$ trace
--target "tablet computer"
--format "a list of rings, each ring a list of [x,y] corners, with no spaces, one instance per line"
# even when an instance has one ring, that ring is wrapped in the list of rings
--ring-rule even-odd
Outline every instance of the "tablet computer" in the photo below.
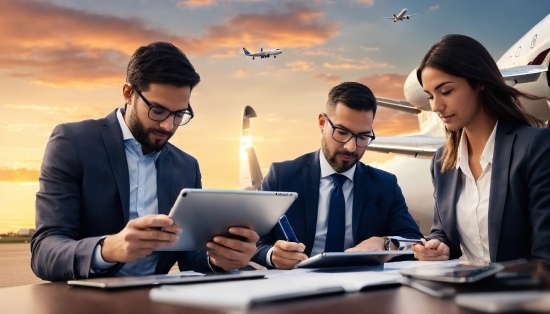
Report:
[[[491,276],[505,268],[501,264],[473,263],[466,263],[453,266],[424,266],[399,270],[401,274],[408,277],[436,281],[456,283],[466,283],[479,281],[481,279]]]
[[[295,266],[298,268],[316,268],[339,267],[374,265],[378,265],[383,264],[388,257],[393,257],[403,255],[413,255],[413,250],[391,250],[389,251],[356,252],[327,252],[321,253],[302,261]]]
[[[245,272],[214,274],[188,273],[181,273],[158,275],[132,276],[98,278],[74,280],[67,281],[68,284],[76,286],[81,286],[108,289],[113,289],[152,285],[177,284],[186,284],[223,281],[257,279],[263,278],[266,276],[250,271],[245,271]]]
[[[265,235],[276,225],[279,218],[283,215],[298,196],[295,192],[275,192],[238,190],[183,189],[177,199],[169,214],[182,231],[176,244],[172,246],[157,249],[157,251],[198,251],[207,249],[206,244],[216,236],[235,237],[228,232],[229,227],[245,227],[255,230],[259,236]]]

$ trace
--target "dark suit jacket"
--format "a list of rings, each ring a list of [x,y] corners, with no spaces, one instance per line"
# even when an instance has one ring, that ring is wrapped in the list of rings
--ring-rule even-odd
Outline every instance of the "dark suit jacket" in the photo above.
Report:
[[[422,238],[421,234],[416,223],[409,213],[395,176],[384,171],[370,167],[358,162],[354,176],[354,188],[352,222],[353,237],[355,245],[373,236],[387,236],[392,235],[410,238]],[[306,247],[305,254],[309,256],[314,244],[316,229],[318,210],[320,175],[319,150],[302,156],[294,160],[277,163],[273,163],[269,172],[258,189],[268,191],[278,191],[297,192],[299,196],[290,207],[286,213],[290,223],[300,242],[304,243]],[[277,240],[286,240],[281,230],[276,225],[270,233],[262,237],[258,243],[258,249],[253,261],[265,266],[266,254]]]
[[[550,261],[550,130],[513,124],[506,121],[499,121],[496,132],[493,160],[488,215],[490,262],[499,262],[523,258],[531,259],[538,258]],[[462,186],[461,169],[456,169],[442,174],[440,158],[444,148],[440,148],[435,155],[431,167],[435,198],[434,221],[430,238],[437,238],[449,246],[451,259],[461,257],[460,241],[457,228],[456,207]]]
[[[32,269],[37,276],[45,280],[58,281],[91,277],[90,268],[93,250],[102,236],[119,233],[129,221],[129,174],[122,133],[115,111],[108,115],[105,119],[93,120],[58,125],[53,131],[46,148],[39,180],[40,188],[36,198],[36,231],[31,242],[32,259],[31,264]],[[167,214],[182,188],[201,188],[201,176],[196,159],[168,143],[163,149],[156,162],[157,176],[158,210],[159,214]],[[210,271],[207,262],[206,252],[162,252],[156,268],[156,273],[167,273],[177,260],[181,270],[191,269],[201,272]],[[111,270],[98,276],[113,276],[124,264],[119,264]]]

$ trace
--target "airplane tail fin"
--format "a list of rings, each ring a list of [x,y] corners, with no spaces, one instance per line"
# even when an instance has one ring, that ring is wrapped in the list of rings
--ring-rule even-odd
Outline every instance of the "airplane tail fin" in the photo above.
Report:
[[[249,106],[246,106],[243,111],[242,120],[242,126],[240,146],[240,188],[248,190],[256,190],[261,183],[263,178],[257,157],[256,156],[254,148],[252,145],[252,134],[250,122],[250,119],[257,116],[253,108]]]
[[[263,48],[262,49],[261,47],[260,52],[263,52]]]
[[[250,53],[247,49],[243,47],[244,54],[246,55],[250,55]]]
[[[393,13],[393,17],[396,19],[398,17],[394,14]]]

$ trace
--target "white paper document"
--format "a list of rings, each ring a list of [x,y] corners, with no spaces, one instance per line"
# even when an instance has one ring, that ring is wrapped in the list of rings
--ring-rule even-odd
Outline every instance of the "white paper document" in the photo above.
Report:
[[[347,268],[345,269],[311,269],[305,270],[299,269],[288,271],[265,271],[267,279],[215,283],[190,286],[164,286],[151,290],[150,297],[153,301],[192,306],[214,308],[229,310],[240,310],[248,308],[251,304],[269,301],[282,300],[308,296],[332,293],[355,292],[367,287],[398,284],[401,276],[397,270],[384,271],[383,266],[379,266]]]

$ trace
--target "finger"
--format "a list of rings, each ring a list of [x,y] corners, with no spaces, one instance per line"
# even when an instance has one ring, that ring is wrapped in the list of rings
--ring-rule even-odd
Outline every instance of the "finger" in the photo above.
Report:
[[[418,251],[416,252],[419,254],[426,257],[435,257],[443,255],[440,251],[432,249],[427,249],[425,248]]]
[[[246,238],[247,242],[251,242],[255,243],[258,242],[259,238],[258,234],[253,230],[248,228],[238,227],[232,227],[228,229],[231,234],[233,234],[238,235]]]
[[[130,241],[133,239],[137,240],[146,241],[151,241],[172,242],[176,242],[179,238],[178,234],[152,229],[146,230],[140,230],[126,234],[125,240]]]
[[[426,248],[429,249],[435,249],[439,246],[441,242],[440,241],[436,239],[431,239],[433,240],[429,240],[425,245]]]
[[[275,246],[282,250],[298,252],[304,252],[305,248],[305,245],[302,243],[297,243],[279,240],[275,244]]]
[[[244,253],[234,250],[231,249],[213,242],[208,242],[207,245],[208,250],[209,254],[217,254],[218,256],[222,256],[224,259],[229,260],[236,261],[241,259],[244,255]]]
[[[308,256],[303,253],[295,252],[284,251],[282,250],[278,251],[274,250],[272,254],[273,254],[274,259],[276,257],[280,259],[296,261],[298,262],[301,261],[308,259]]]
[[[242,252],[249,252],[252,250],[256,251],[256,247],[255,243],[245,242],[244,242],[240,240],[228,238],[220,236],[216,236],[213,240],[214,243],[218,244],[235,251]]]
[[[155,227],[160,228],[166,227],[170,226],[174,224],[172,219],[165,215],[149,215],[135,219],[129,221],[128,226],[138,229],[155,228]]]
[[[227,259],[222,255],[209,251],[209,256],[211,259],[211,263],[226,270],[237,269],[241,267],[244,267],[246,265],[242,265],[237,261],[235,261]]]

